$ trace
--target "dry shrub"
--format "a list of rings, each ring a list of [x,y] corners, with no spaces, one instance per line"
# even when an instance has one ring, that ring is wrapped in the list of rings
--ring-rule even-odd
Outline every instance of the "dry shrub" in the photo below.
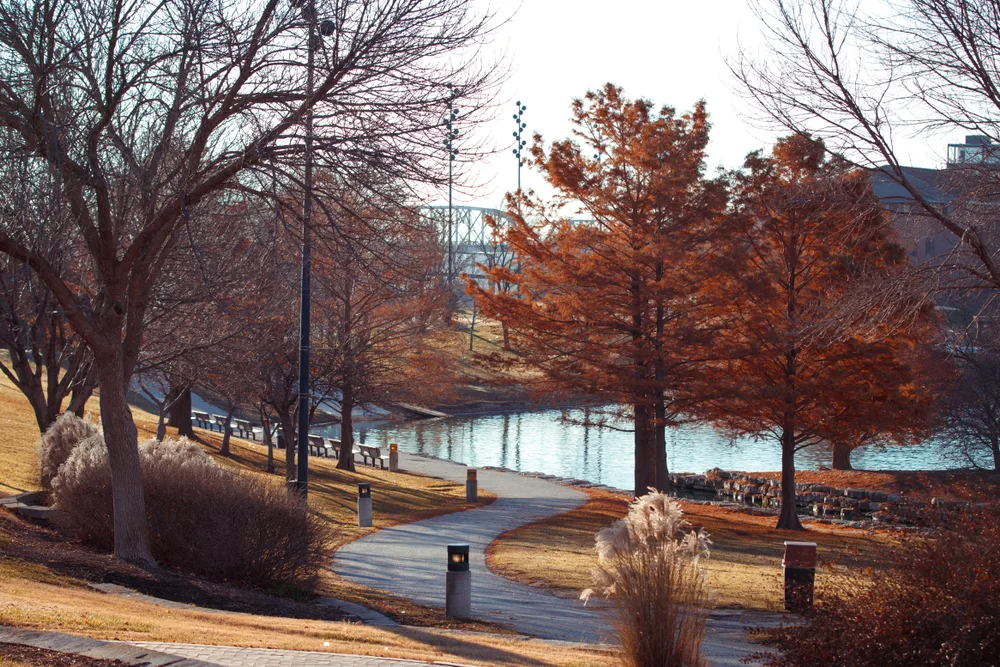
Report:
[[[326,541],[321,525],[309,515],[307,505],[289,497],[283,486],[277,485],[264,477],[217,465],[200,447],[184,439],[161,442],[150,440],[139,446],[152,553],[164,565],[214,580],[271,588],[311,588],[324,558]],[[54,492],[65,522],[84,542],[108,550],[113,544],[111,477],[106,447],[100,435],[79,443],[54,481]]]
[[[98,433],[96,426],[80,418],[72,412],[66,412],[59,416],[42,435],[38,444],[38,452],[40,467],[40,479],[42,487],[46,489],[51,488],[52,479],[56,476],[61,465],[66,461],[74,447],[83,440]]]
[[[683,517],[681,506],[663,493],[653,491],[633,502],[626,517],[599,531],[596,537],[596,548],[599,564],[593,572],[596,589],[611,599],[611,622],[622,648],[620,655],[622,663],[631,667],[692,667],[708,664],[700,654],[700,646],[709,612],[709,594],[699,559],[708,555],[709,539],[703,530],[693,531]],[[580,597],[588,601],[595,591],[587,588]]]
[[[811,667],[817,665],[836,667],[986,666],[1000,664],[1000,510],[994,509],[967,513],[929,537],[909,537],[888,553],[889,571],[855,573],[847,581],[825,595],[803,625],[783,628],[773,633],[771,643],[783,653],[779,656],[757,655],[758,660],[774,667]]]

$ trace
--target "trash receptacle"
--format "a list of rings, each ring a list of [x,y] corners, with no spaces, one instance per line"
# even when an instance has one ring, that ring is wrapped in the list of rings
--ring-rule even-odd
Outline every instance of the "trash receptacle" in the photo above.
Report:
[[[817,545],[813,542],[806,542],[784,541],[785,551],[783,562],[785,610],[795,612],[804,612],[813,606],[815,574],[817,558]]]

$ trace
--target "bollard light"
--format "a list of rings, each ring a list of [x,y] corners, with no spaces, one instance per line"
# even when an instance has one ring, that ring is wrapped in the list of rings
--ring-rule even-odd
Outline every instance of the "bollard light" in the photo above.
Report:
[[[469,571],[469,556],[470,546],[467,544],[447,544],[448,562],[448,571]]]
[[[373,512],[372,507],[371,487],[370,483],[358,483],[358,499],[357,503],[358,513],[358,523],[359,527],[372,527]]]
[[[477,470],[472,468],[467,469],[466,496],[466,503],[477,503],[478,493]]]
[[[448,544],[447,549],[448,559],[446,577],[446,616],[450,618],[466,619],[471,618],[471,575],[469,559],[469,544]]]
[[[817,544],[813,542],[784,541],[785,551],[783,562],[785,610],[795,612],[804,612],[813,606],[815,572],[817,560]]]
[[[392,472],[398,472],[399,468],[398,457],[399,457],[398,450],[398,444],[394,443],[390,443],[389,448],[389,470]]]

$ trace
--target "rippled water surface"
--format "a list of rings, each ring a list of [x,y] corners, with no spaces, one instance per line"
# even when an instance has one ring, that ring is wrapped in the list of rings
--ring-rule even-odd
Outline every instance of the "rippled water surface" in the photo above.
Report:
[[[587,480],[621,488],[631,488],[633,481],[633,442],[631,433],[567,423],[563,419],[585,421],[585,409],[571,409],[453,417],[441,419],[385,423],[366,427],[363,432],[366,444],[387,447],[390,442],[398,443],[402,451],[423,453],[476,466],[498,466],[521,471],[535,471]],[[710,427],[698,425],[678,427],[667,431],[668,466],[672,472],[701,472],[714,467],[732,470],[773,471],[780,469],[780,449],[775,441],[743,439],[733,443]],[[964,466],[964,462],[937,443],[928,442],[917,446],[880,449],[865,447],[853,451],[851,464],[858,469],[883,470],[944,469]],[[818,447],[801,451],[796,458],[797,469],[806,469],[830,464],[830,450]],[[337,426],[328,433],[335,436]]]

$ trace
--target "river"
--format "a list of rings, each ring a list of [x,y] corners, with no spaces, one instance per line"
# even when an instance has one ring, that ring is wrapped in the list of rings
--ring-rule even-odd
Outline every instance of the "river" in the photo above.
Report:
[[[355,424],[366,444],[388,448],[388,443],[397,442],[401,451],[426,454],[478,467],[495,466],[520,471],[542,472],[562,477],[570,477],[625,489],[633,485],[633,442],[631,433],[569,423],[564,420],[586,421],[583,408],[458,416],[439,419]],[[733,442],[707,425],[685,425],[667,430],[667,458],[670,472],[700,472],[716,467],[731,470],[754,471],[775,471],[780,469],[780,448],[773,440],[740,439]],[[863,446],[852,453],[852,464],[856,469],[889,470],[943,469],[964,467],[964,460],[934,441],[913,446],[880,448]],[[830,464],[831,454],[825,447],[811,447],[796,454],[797,469],[808,469]],[[313,430],[329,437],[339,437],[339,425]]]

